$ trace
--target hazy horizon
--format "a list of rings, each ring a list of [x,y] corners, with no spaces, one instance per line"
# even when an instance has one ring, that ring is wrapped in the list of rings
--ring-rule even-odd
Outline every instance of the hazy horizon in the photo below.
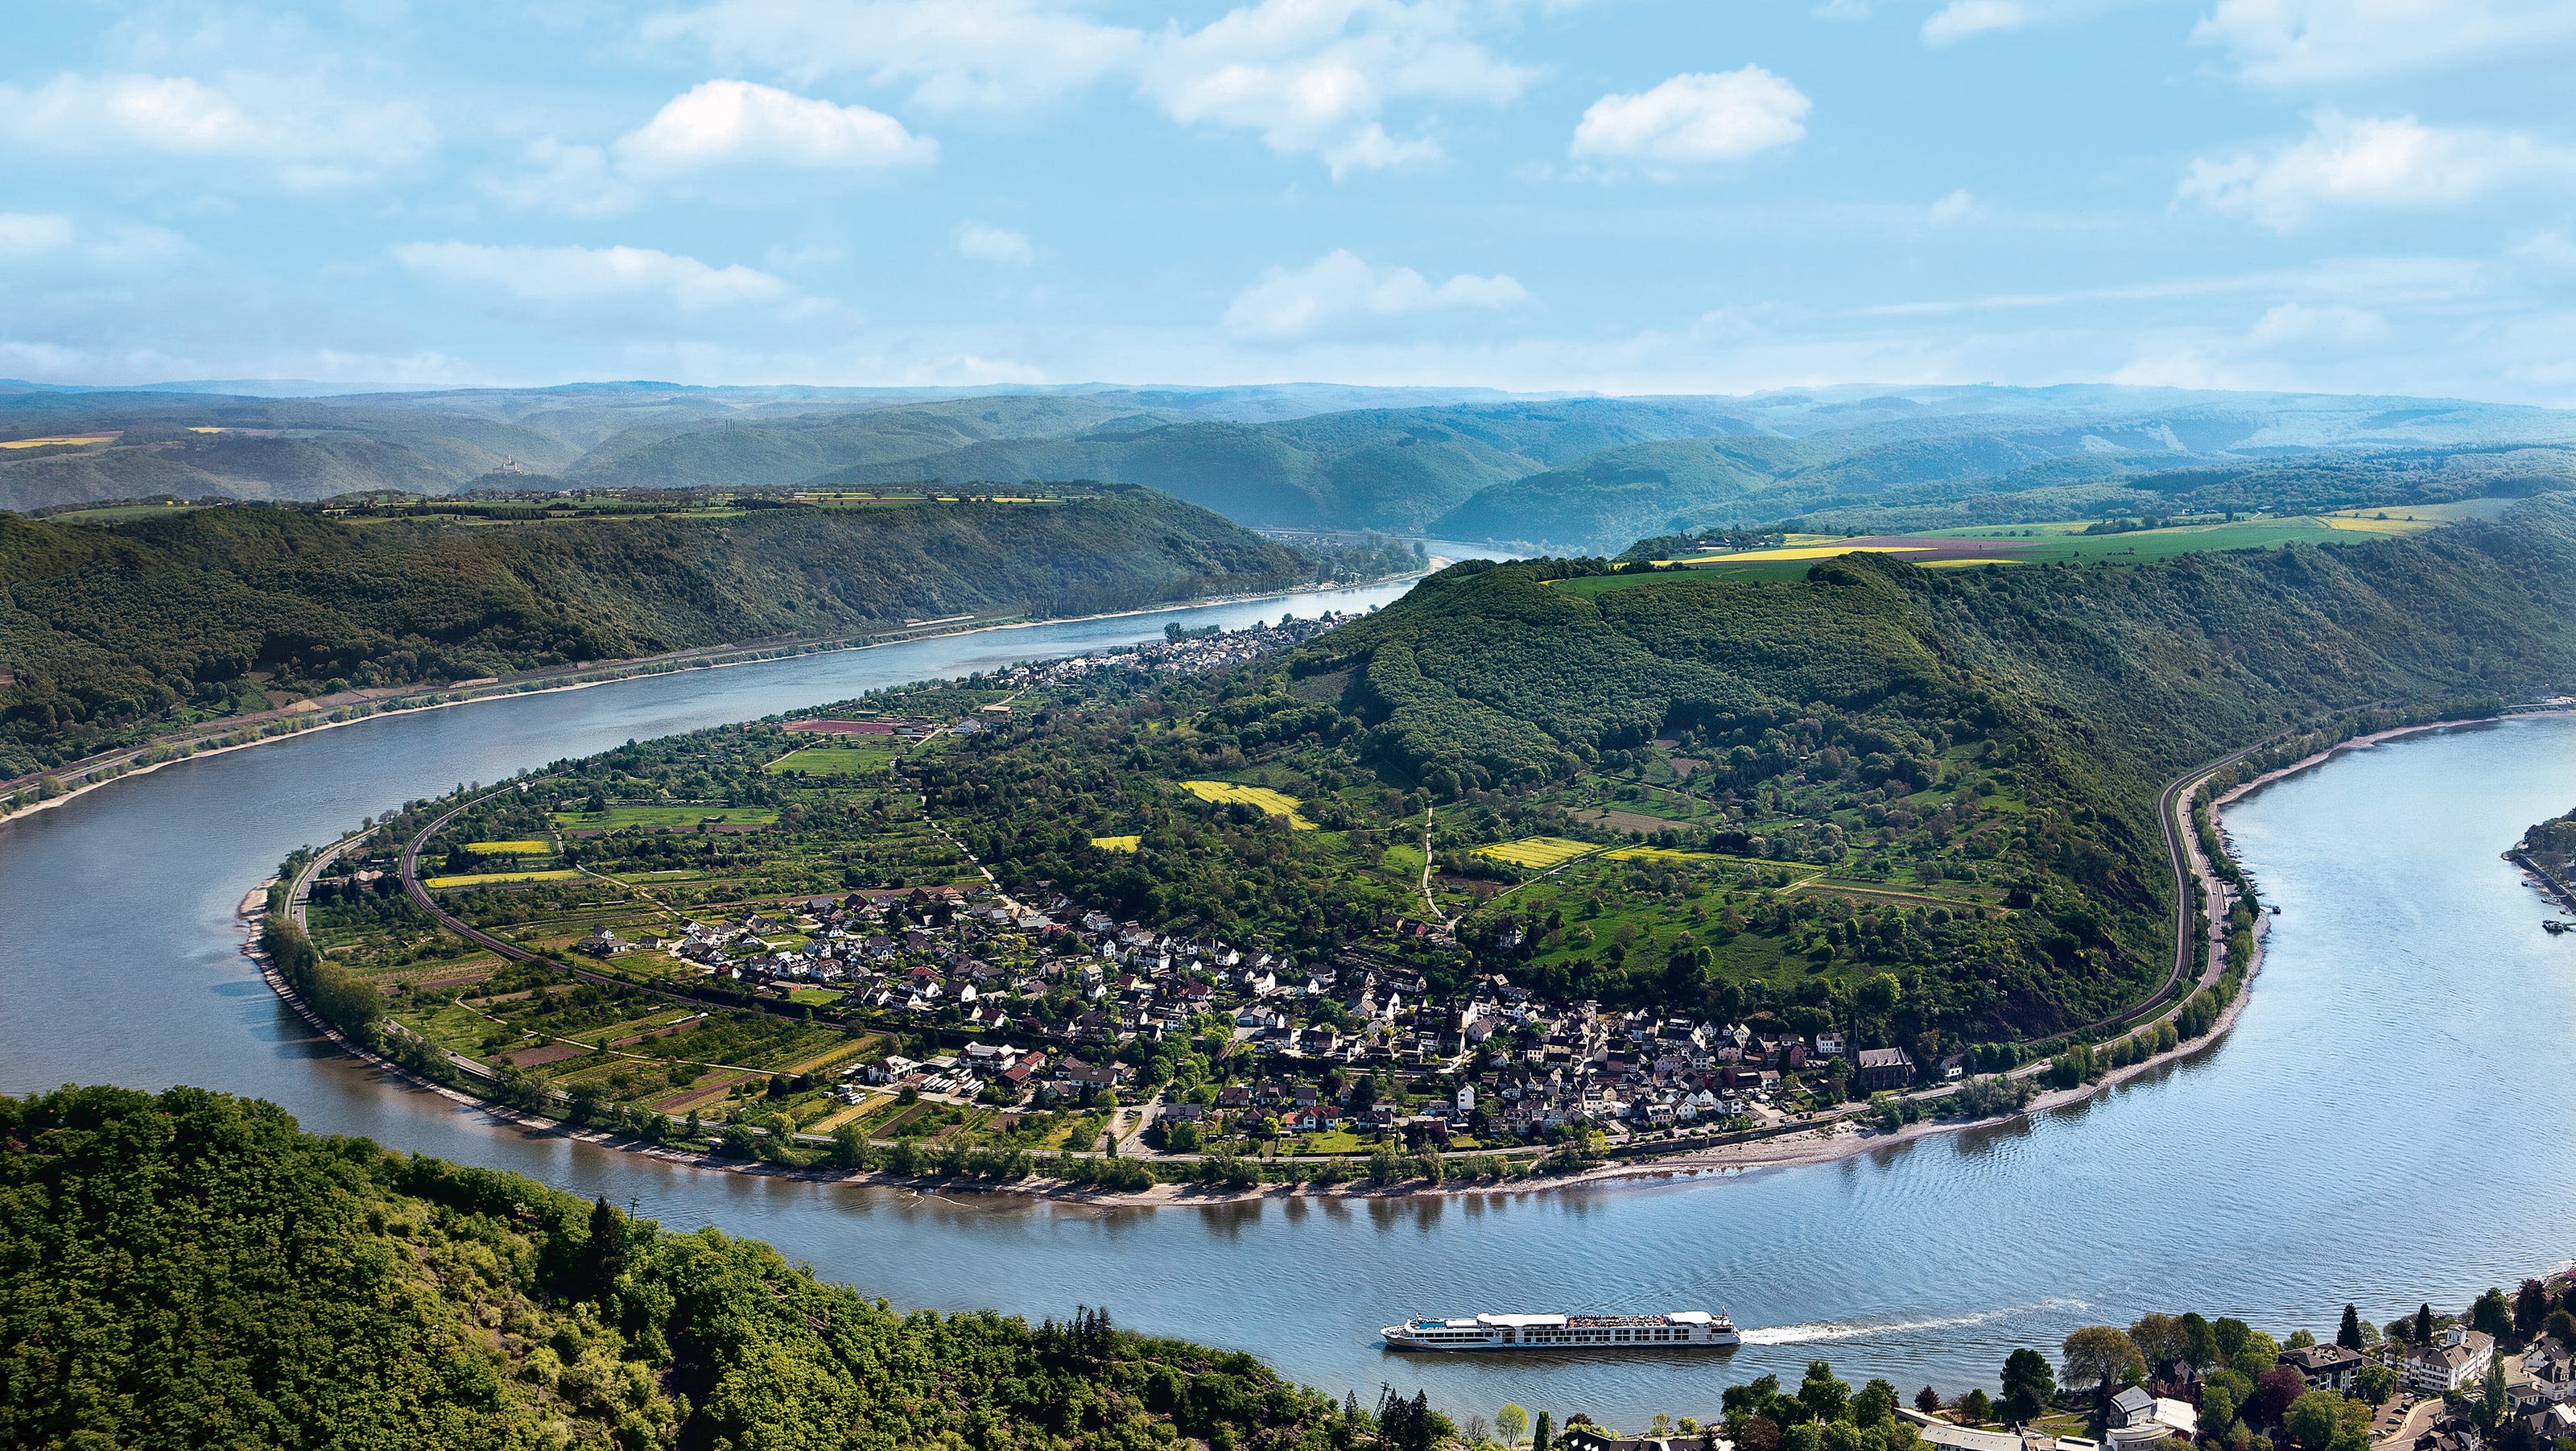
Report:
[[[410,389],[607,378],[947,387],[1130,378],[1733,396],[1800,387],[2099,382],[2562,403],[2576,401],[2575,131],[2560,102],[2576,7],[2539,0],[1836,0],[1722,7],[1676,0],[1259,0],[1239,6],[1115,0],[682,0],[649,12],[579,0],[536,8],[162,0],[114,11],[54,6],[18,16],[0,75],[0,377],[122,386],[167,379],[298,379]]]

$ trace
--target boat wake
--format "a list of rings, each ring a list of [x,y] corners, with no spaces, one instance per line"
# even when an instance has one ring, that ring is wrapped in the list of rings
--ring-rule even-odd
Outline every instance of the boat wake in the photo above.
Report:
[[[2088,1308],[2083,1301],[2069,1298],[2054,1298],[2033,1303],[1959,1315],[1910,1319],[1833,1321],[1743,1330],[1743,1342],[1749,1345],[1786,1345],[1854,1340],[1922,1331],[1948,1329],[1989,1323],[2044,1311]]]

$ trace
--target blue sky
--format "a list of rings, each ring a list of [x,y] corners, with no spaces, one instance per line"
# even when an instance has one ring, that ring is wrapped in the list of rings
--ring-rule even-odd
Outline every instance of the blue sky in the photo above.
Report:
[[[2576,404],[2575,0],[1261,0],[1239,7],[1066,0],[685,0],[663,9],[585,1],[14,6],[0,69],[0,375],[56,382],[281,377],[432,385],[645,377],[707,383],[1361,382],[1649,392],[1875,383],[2096,381],[2420,393]]]

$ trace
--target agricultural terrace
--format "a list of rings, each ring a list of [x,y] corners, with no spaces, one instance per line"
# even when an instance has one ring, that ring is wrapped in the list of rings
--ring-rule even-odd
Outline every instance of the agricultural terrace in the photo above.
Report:
[[[948,1061],[966,1041],[999,1041],[1123,1067],[1133,1088],[1211,1103],[1231,1086],[1271,1085],[1260,1112],[1213,1116],[1167,1145],[1357,1155],[1384,1141],[1368,1126],[1278,1119],[1281,1075],[1345,1096],[1381,1053],[1393,1067],[1370,1091],[1395,1104],[1446,1099],[1471,1052],[1414,1039],[1353,1011],[1382,983],[1418,997],[1496,970],[1535,991],[1548,1021],[1584,997],[1647,1009],[1681,996],[1695,1010],[1812,1026],[1838,1021],[1854,985],[1973,948],[2012,912],[1991,870],[2015,812],[2010,755],[1978,741],[1923,742],[1865,775],[1789,779],[1753,765],[1766,737],[1683,733],[1641,742],[1532,793],[1445,804],[1431,817],[1431,892],[1449,930],[1421,932],[1425,794],[1357,766],[1327,717],[1330,673],[1245,698],[1238,685],[1102,671],[1030,670],[870,697],[866,709],[939,721],[966,721],[1008,698],[1012,715],[969,734],[820,744],[773,721],[627,746],[481,800],[423,845],[425,864],[509,861],[521,871],[439,870],[424,883],[446,911],[545,960],[510,964],[438,930],[395,889],[393,844],[446,809],[425,805],[394,824],[375,852],[337,863],[312,898],[316,944],[383,993],[395,1023],[488,1071],[501,1094],[565,1096],[685,1139],[733,1124],[942,1148],[1087,1150],[1115,1123],[1115,1098],[977,1081],[961,1096]],[[1135,934],[1219,945],[1195,965],[1219,991],[1203,1003],[1107,995],[1118,967],[1060,933],[1075,924],[1128,954]],[[1259,999],[1281,1021],[1256,1030],[1232,1020],[1254,962],[1321,976],[1331,990]],[[1779,736],[1783,758],[1897,745],[1806,722]],[[1238,723],[1251,701],[1311,726],[1270,740]],[[1451,1148],[1512,1147],[1516,1131],[1481,1120]],[[962,848],[999,873],[1009,897],[991,892]],[[1312,1029],[1331,1052],[1283,1058]],[[1839,1078],[1803,1091],[1835,1101]]]

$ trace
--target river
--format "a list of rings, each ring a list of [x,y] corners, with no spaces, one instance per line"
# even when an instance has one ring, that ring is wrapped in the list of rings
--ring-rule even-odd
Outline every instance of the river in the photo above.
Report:
[[[2349,754],[2253,794],[2228,816],[2242,855],[2281,911],[2251,1007],[2219,1048],[2063,1113],[1833,1163],[1698,1181],[1471,1198],[1135,1211],[860,1189],[689,1170],[521,1129],[383,1079],[331,1051],[281,1009],[237,951],[234,904],[283,854],[393,803],[618,743],[852,695],[869,687],[1158,634],[1164,622],[1239,623],[1283,609],[1278,601],[982,634],[647,679],[382,719],[183,763],[0,827],[0,1089],[21,1093],[66,1082],[200,1085],[279,1100],[310,1127],[529,1174],[684,1228],[714,1223],[903,1304],[998,1307],[1033,1317],[1107,1304],[1123,1323],[1250,1350],[1328,1390],[1424,1385],[1452,1411],[1488,1413],[1504,1399],[1634,1426],[1656,1411],[1712,1415],[1722,1384],[1829,1355],[1844,1372],[1951,1390],[1992,1381],[2007,1350],[2153,1309],[2238,1315],[2264,1328],[2330,1330],[2346,1299],[2383,1321],[2429,1298],[2445,1307],[2569,1254],[2576,1226],[2576,942],[2541,932],[2544,905],[2497,854],[2529,823],[2576,804],[2576,718],[2544,718],[2444,731]],[[1374,1328],[1415,1310],[1729,1307],[1753,1341],[1726,1359],[1404,1358],[1380,1350]],[[1296,610],[1365,607],[1396,589],[1301,597]]]

